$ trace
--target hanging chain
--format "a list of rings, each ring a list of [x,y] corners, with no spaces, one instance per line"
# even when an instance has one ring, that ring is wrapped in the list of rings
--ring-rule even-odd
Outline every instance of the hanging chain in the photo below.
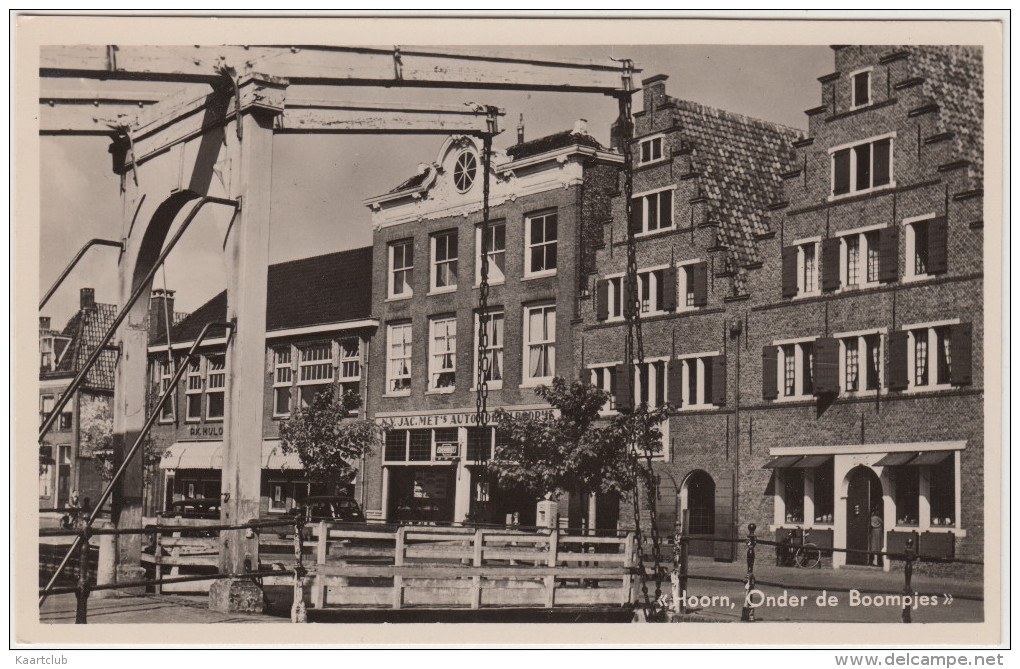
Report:
[[[489,251],[490,181],[491,150],[492,138],[491,134],[486,134],[483,139],[483,150],[482,167],[484,175],[483,186],[483,216],[481,233],[478,326],[476,424],[482,426],[488,423],[487,405],[488,393],[487,380],[489,376],[491,363],[488,349],[491,314],[488,313],[489,273]]]

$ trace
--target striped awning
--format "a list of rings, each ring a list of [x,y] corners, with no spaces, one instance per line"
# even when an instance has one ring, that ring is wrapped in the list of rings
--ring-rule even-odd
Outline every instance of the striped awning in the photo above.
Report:
[[[262,457],[262,465],[263,469],[283,470],[301,470],[303,467],[298,453],[284,454],[280,441],[276,440],[268,440],[263,442]]]
[[[160,469],[222,469],[222,441],[196,441],[194,442],[177,442],[171,445],[163,455],[160,462]]]
[[[790,455],[788,456],[782,456],[774,457],[764,464],[763,468],[777,469],[790,467],[803,458],[803,456],[795,455]]]

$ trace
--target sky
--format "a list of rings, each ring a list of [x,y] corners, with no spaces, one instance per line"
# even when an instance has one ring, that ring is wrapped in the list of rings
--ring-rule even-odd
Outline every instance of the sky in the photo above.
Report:
[[[433,162],[444,138],[438,136],[332,135],[275,136],[271,202],[271,262],[277,263],[371,244],[371,217],[362,200],[385,192],[416,172],[418,164]],[[834,68],[833,53],[828,46],[681,46],[526,47],[528,52],[545,57],[586,58],[631,58],[642,71],[638,79],[666,73],[668,95],[807,130],[806,110],[820,103],[820,77]],[[81,245],[93,237],[120,238],[119,177],[112,173],[108,138],[41,137],[41,238],[40,291],[45,291]],[[617,116],[617,104],[611,97],[588,94],[348,87],[310,89],[306,96],[360,101],[471,102],[494,104],[507,110],[494,148],[502,150],[516,141],[518,119],[523,113],[526,140],[571,128],[577,118],[587,119],[590,134],[608,145],[610,126]],[[157,274],[154,286],[176,290],[176,311],[192,311],[226,287],[227,275],[222,260],[223,237],[227,228],[222,215],[202,212],[167,261],[165,274]],[[61,328],[78,307],[79,287],[94,287],[98,302],[117,303],[117,251],[98,246],[82,261],[40,315],[52,317],[53,328]],[[634,111],[641,110],[641,93],[634,96]],[[147,84],[130,82],[133,91]],[[155,84],[159,90],[168,90],[168,84]]]

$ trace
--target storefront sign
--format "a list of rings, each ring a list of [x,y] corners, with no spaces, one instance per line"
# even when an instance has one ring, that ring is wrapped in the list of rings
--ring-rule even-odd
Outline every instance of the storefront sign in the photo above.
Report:
[[[443,413],[421,415],[393,416],[376,416],[376,422],[385,428],[397,429],[459,427],[477,425],[477,412]],[[516,416],[536,418],[545,418],[555,416],[554,409],[506,410]]]
[[[437,443],[436,448],[436,459],[452,459],[458,456],[458,443]]]
[[[200,437],[221,438],[223,435],[223,429],[222,424],[218,426],[191,426],[189,429],[189,437]]]

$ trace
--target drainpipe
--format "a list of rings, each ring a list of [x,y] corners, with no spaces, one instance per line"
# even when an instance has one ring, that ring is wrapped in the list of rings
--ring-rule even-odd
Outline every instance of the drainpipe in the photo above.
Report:
[[[736,351],[735,372],[734,423],[734,464],[732,494],[732,530],[734,539],[739,538],[740,534],[739,515],[739,500],[740,470],[741,454],[739,409],[740,411],[740,369],[741,369],[739,336],[742,331],[742,321],[738,318],[734,318],[729,325],[729,333],[734,342],[734,347]],[[737,549],[734,548],[734,556]]]

